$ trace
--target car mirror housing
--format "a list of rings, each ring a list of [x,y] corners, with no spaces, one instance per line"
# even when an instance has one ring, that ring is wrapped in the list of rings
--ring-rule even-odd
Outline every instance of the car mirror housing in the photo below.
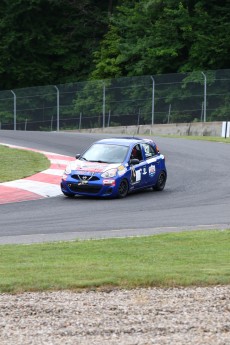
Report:
[[[81,154],[76,154],[75,158],[78,159],[80,158]]]
[[[137,158],[133,159],[130,159],[130,165],[136,165],[140,163],[139,159],[135,159]]]

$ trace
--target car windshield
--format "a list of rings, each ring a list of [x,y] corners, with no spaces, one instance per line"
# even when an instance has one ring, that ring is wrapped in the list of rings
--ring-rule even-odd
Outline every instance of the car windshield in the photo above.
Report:
[[[127,154],[129,148],[127,146],[108,144],[94,144],[82,155],[81,159],[93,162],[112,163],[121,163],[124,161]]]

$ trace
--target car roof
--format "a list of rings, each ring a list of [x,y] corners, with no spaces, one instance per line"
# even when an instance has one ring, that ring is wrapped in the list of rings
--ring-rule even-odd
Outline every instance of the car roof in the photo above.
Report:
[[[145,139],[137,137],[115,137],[111,138],[108,138],[97,141],[97,143],[114,144],[126,146],[131,146],[129,145],[136,144],[142,142],[151,142],[152,144],[156,144],[150,139]]]

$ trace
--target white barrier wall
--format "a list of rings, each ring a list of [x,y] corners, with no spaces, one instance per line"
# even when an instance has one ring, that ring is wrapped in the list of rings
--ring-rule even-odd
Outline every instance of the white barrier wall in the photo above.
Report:
[[[230,121],[225,121],[223,122],[222,123],[222,129],[221,136],[227,138],[225,137],[229,137],[230,135]]]

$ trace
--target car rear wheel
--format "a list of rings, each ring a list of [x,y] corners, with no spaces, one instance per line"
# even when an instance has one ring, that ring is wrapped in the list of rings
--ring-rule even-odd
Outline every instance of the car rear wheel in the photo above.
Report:
[[[120,183],[118,190],[118,195],[117,193],[118,198],[123,198],[127,196],[129,188],[128,183],[126,179],[123,179]]]
[[[153,186],[153,190],[160,191],[162,191],[164,189],[166,182],[167,177],[165,172],[163,171],[161,171],[158,177],[158,179],[156,185]]]

